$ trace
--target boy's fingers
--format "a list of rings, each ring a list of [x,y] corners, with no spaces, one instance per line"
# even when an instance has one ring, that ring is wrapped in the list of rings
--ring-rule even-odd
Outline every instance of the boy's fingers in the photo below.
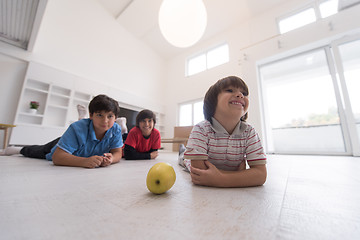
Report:
[[[203,170],[201,169],[195,168],[191,166],[191,173],[192,173],[196,175],[200,175]]]

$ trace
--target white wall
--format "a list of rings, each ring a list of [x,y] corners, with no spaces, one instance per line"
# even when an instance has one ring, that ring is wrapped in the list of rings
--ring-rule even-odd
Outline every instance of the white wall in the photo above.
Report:
[[[27,65],[25,61],[20,60],[0,54],[0,91],[0,100],[1,104],[0,113],[0,123],[7,124],[13,124],[15,117],[15,111],[17,107],[19,97]],[[0,150],[3,145],[4,133],[3,129],[0,133]]]
[[[178,104],[187,101],[204,97],[205,93],[210,86],[218,80],[229,75],[237,75],[243,79],[248,84],[250,92],[250,105],[248,122],[252,124],[262,136],[263,132],[261,106],[260,102],[261,98],[257,73],[257,63],[273,56],[287,55],[293,51],[298,51],[299,48],[309,48],[311,44],[315,44],[325,39],[338,38],[350,31],[360,31],[360,21],[359,17],[360,5],[354,7],[343,11],[337,14],[302,28],[280,36],[277,31],[276,18],[298,7],[301,2],[306,1],[291,1],[246,22],[233,27],[227,31],[212,38],[205,43],[194,46],[187,51],[173,59],[168,64],[166,97],[168,101],[166,108],[166,120],[165,131],[168,137],[173,137],[173,126],[177,125]],[[189,77],[184,77],[186,57],[205,50],[225,41],[228,42],[230,50],[230,59],[229,63],[223,65]],[[328,28],[331,21],[333,29]],[[278,46],[278,40],[281,47]]]
[[[96,0],[49,0],[44,15],[36,40],[33,51],[29,52],[0,42],[0,57],[24,63],[14,68],[8,68],[2,60],[0,68],[1,80],[1,92],[6,93],[0,95],[0,100],[8,102],[9,96],[14,100],[11,104],[3,104],[0,110],[1,122],[8,123],[13,123],[18,99],[20,94],[23,78],[25,74],[25,63],[29,61],[37,62],[90,81],[88,86],[82,86],[86,88],[91,87],[96,89],[96,85],[102,86],[110,86],[114,95],[123,97],[119,101],[142,108],[149,108],[160,112],[164,112],[162,90],[159,86],[164,86],[164,61],[151,49],[124,29]],[[15,75],[3,78],[7,74]]]
[[[132,94],[134,98],[139,97],[156,102],[158,104],[162,102],[160,86],[163,84],[163,60],[152,50],[140,41],[127,32],[96,0],[50,0],[48,3],[41,28],[34,49],[38,61],[54,66],[59,69],[85,78],[91,80],[122,89],[126,92]],[[129,99],[130,105],[133,100]]]

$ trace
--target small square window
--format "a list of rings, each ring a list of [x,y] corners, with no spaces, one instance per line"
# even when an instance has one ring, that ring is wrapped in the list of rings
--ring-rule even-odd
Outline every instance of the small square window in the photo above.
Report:
[[[180,104],[179,109],[179,126],[191,126],[196,124],[203,120],[204,120],[203,109],[203,100],[198,100],[188,103]]]
[[[322,18],[325,18],[332,15],[336,14],[338,11],[338,0],[328,0],[323,2],[319,5],[320,13]]]
[[[195,57],[188,60],[187,71],[187,72],[189,76],[206,70],[206,56],[205,54],[201,54],[201,55]]]
[[[302,11],[289,17],[281,19],[279,22],[280,33],[282,34],[301,27],[316,21],[316,16],[314,8],[309,8],[307,9]]]
[[[220,65],[229,61],[229,49],[227,44],[223,45],[222,45],[207,52],[207,69],[209,69]]]
[[[200,72],[202,72],[208,69],[218,66],[227,62],[229,62],[229,48],[228,44],[223,44],[221,45],[206,51],[194,57],[192,57],[187,60],[186,67],[186,76],[190,76]]]
[[[192,104],[185,104],[180,106],[179,122],[180,126],[191,126],[192,124]]]
[[[202,121],[203,119],[204,121],[203,106],[203,101],[199,102],[194,103],[194,109],[193,114],[194,112],[194,117],[193,124],[196,124]]]

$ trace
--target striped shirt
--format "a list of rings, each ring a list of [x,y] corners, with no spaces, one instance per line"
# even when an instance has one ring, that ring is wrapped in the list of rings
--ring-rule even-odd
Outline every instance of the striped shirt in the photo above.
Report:
[[[195,125],[189,137],[184,155],[184,164],[188,169],[192,160],[208,160],[219,169],[231,171],[237,171],[242,161],[247,161],[248,165],[250,166],[266,164],[266,156],[259,137],[254,128],[246,122],[240,121],[231,135],[223,127],[216,119],[212,118],[213,125],[207,119]]]

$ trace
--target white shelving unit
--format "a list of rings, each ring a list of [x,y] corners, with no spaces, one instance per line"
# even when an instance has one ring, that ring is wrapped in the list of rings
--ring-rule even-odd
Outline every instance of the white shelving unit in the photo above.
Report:
[[[78,120],[77,104],[82,104],[87,108],[89,103],[92,98],[92,94],[74,90],[74,83],[76,80],[73,76],[45,66],[33,63],[30,63],[27,71],[17,109],[14,123],[16,126],[12,131],[9,142],[10,145],[23,145],[44,144],[62,135],[69,125],[73,122]],[[36,113],[29,112],[31,100],[39,102],[39,107]]]
[[[106,94],[117,100],[116,94],[121,95],[115,88],[108,88],[98,84],[41,64],[35,63],[29,63],[17,109],[14,124],[9,141],[9,145],[29,145],[44,144],[57,138],[63,134],[70,124],[78,120],[77,104],[83,105],[88,109],[89,103],[94,96],[98,94]],[[156,126],[162,135],[164,135],[164,128],[163,123],[164,115],[155,111],[158,120]],[[29,112],[31,100],[39,102],[39,106],[38,110],[35,114]],[[143,110],[142,108],[127,104],[119,101],[119,105],[137,111]],[[116,92],[113,97],[109,92]]]

